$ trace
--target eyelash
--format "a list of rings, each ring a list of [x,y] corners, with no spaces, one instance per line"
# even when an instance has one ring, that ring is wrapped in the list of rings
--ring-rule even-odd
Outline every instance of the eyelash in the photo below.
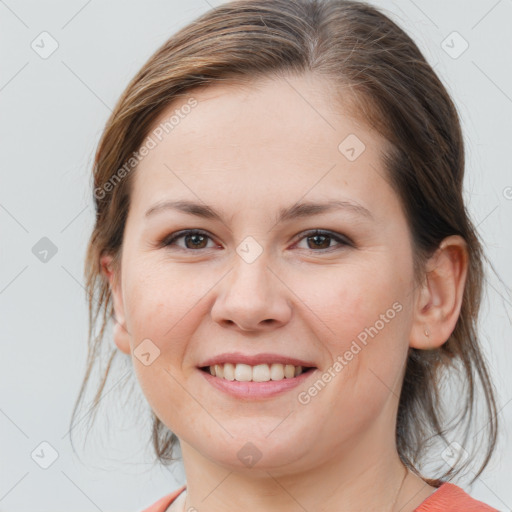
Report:
[[[330,247],[326,249],[315,250],[313,249],[308,249],[314,252],[328,252],[339,249],[345,246],[354,247],[353,242],[348,237],[329,231],[315,229],[303,233],[296,243],[308,238],[315,236],[326,236],[334,240],[340,244],[339,248],[333,247],[335,248]],[[164,247],[170,247],[177,240],[186,236],[201,235],[212,239],[207,232],[197,229],[189,229],[176,232],[165,238],[160,242],[159,246]],[[179,247],[178,248],[185,251],[199,251],[208,249],[209,248],[197,249],[198,250]]]

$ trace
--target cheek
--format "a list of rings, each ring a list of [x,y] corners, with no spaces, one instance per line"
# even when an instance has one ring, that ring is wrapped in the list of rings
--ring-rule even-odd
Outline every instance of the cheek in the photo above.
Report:
[[[127,268],[123,285],[126,316],[126,320],[131,337],[133,367],[142,388],[149,402],[153,403],[159,387],[165,382],[171,385],[174,381],[168,372],[173,364],[170,359],[178,364],[184,349],[185,339],[180,330],[182,326],[180,319],[186,316],[186,310],[190,309],[184,293],[177,294],[174,287],[165,275],[163,270],[157,266],[152,267],[143,262]]]
[[[392,263],[381,258],[380,264],[371,263],[359,265],[351,265],[338,270],[326,269],[325,279],[320,275],[301,277],[299,290],[297,294],[301,297],[307,297],[305,304],[316,316],[317,320],[311,323],[318,328],[317,336],[328,346],[333,356],[348,350],[353,340],[358,340],[363,347],[365,340],[378,339],[381,346],[397,340],[396,337],[403,326],[402,320],[405,315],[404,298],[407,292],[405,283]]]
[[[148,338],[152,340],[162,352],[172,345],[173,353],[180,353],[178,348],[184,341],[183,332],[190,323],[190,319],[194,317],[201,305],[199,300],[211,289],[211,284],[197,279],[189,271],[167,265],[146,261],[135,266],[136,270],[131,272],[126,282],[126,299],[130,325],[135,336],[134,342],[135,346],[143,339]]]
[[[344,268],[338,272],[330,271],[320,294],[318,285],[323,279],[302,279],[300,295],[308,298],[307,305],[321,321],[312,319],[310,325],[318,329],[315,333],[329,353],[332,364],[337,366],[331,371],[335,376],[326,387],[330,395],[329,402],[336,405],[335,410],[343,417],[343,411],[351,410],[353,415],[350,424],[354,427],[375,417],[394,389],[399,396],[400,374],[407,352],[407,329],[409,324],[410,310],[405,298],[409,292],[407,285],[407,267],[381,255],[379,265],[374,262]],[[363,409],[356,404],[366,404]],[[404,276],[400,271],[402,267]]]
[[[123,284],[125,291],[125,304],[133,354],[133,366],[142,389],[153,409],[158,413],[160,403],[172,403],[177,407],[185,405],[188,396],[178,384],[187,376],[191,366],[191,342],[200,323],[209,312],[208,296],[219,277],[211,272],[201,274],[194,272],[192,265],[185,267],[157,262],[140,260],[127,267],[126,278]],[[142,353],[150,356],[139,358]]]
[[[405,301],[408,292],[406,282],[399,277],[398,267],[381,258],[382,265],[372,264],[348,267],[338,272],[330,271],[323,287],[318,287],[322,280],[317,275],[315,279],[302,278],[299,296],[308,297],[307,308],[301,308],[310,319],[308,327],[316,329],[316,335],[330,355],[332,366],[324,372],[329,380],[327,384],[318,386],[319,392],[314,389],[305,390],[311,403],[299,411],[305,415],[312,414],[324,423],[326,438],[338,435],[339,424],[343,424],[348,438],[367,426],[380,414],[390,398],[394,400],[394,395],[399,396],[401,370],[407,353],[407,329],[410,310]],[[331,406],[326,410],[325,403]]]

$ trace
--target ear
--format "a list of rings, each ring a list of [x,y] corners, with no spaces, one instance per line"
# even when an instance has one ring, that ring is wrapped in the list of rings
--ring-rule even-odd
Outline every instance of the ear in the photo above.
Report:
[[[466,242],[458,234],[446,238],[442,241],[435,253],[427,262],[426,275],[424,281],[417,291],[413,323],[410,336],[410,347],[427,350],[438,348],[447,341],[455,328],[461,308],[468,267],[468,258]]]
[[[108,279],[114,308],[114,324],[113,335],[116,346],[124,353],[131,354],[130,343],[130,335],[126,327],[125,314],[122,294],[120,268],[119,271],[114,270],[113,259],[112,255],[105,255],[100,258],[100,265],[102,274]]]

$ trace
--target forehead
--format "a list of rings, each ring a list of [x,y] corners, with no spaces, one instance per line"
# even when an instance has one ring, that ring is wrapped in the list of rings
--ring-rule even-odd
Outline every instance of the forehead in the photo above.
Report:
[[[356,98],[348,87],[341,86],[336,91],[332,81],[312,74],[273,77],[261,77],[253,80],[221,82],[204,87],[193,88],[174,100],[155,120],[151,130],[163,128],[168,138],[185,137],[193,144],[197,136],[204,145],[210,141],[235,137],[232,142],[239,141],[239,137],[243,137],[246,146],[252,139],[256,142],[266,138],[272,141],[277,128],[280,142],[291,133],[282,128],[293,128],[292,136],[306,135],[308,140],[312,142],[324,139],[327,134],[351,127],[356,131],[364,131],[369,128],[357,120]],[[371,136],[380,137],[376,132]]]
[[[339,98],[334,97],[332,84],[317,76],[306,75],[277,78],[267,78],[248,83],[221,83],[191,90],[168,106],[153,123],[148,135],[156,141],[156,145],[139,164],[134,178],[133,201],[142,203],[166,198],[170,192],[205,194],[211,198],[228,192],[257,196],[263,194],[278,200],[284,194],[296,195],[297,199],[309,191],[321,195],[338,186],[353,193],[383,176],[381,153],[386,145],[383,138],[353,116],[353,104],[347,92],[347,108],[343,109]]]

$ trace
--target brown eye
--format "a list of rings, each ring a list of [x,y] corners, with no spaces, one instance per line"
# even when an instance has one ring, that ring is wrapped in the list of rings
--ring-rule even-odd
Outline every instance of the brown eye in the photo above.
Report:
[[[174,247],[181,250],[198,250],[216,247],[215,243],[208,247],[208,240],[213,241],[209,234],[200,230],[188,229],[190,230],[183,230],[173,234],[161,241],[160,246],[170,248]],[[320,252],[339,249],[347,246],[354,247],[350,239],[343,235],[327,231],[315,230],[305,233],[298,241],[307,240],[307,245],[306,249],[316,252]],[[184,245],[175,242],[182,239],[184,240]],[[337,243],[333,246],[333,241]]]
[[[162,241],[161,245],[164,247],[176,246],[181,249],[188,250],[192,250],[205,249],[207,248],[208,239],[212,240],[207,233],[197,230],[184,230],[177,233],[172,234],[171,236]],[[184,240],[185,244],[184,246],[176,244],[175,242],[180,239]]]
[[[322,249],[329,248],[330,244],[331,237],[328,235],[314,235],[306,238],[309,240],[313,240],[312,241],[314,248],[318,248]]]
[[[326,231],[314,230],[314,231],[305,233],[299,241],[307,240],[308,249],[314,250],[319,249],[317,252],[321,252],[323,250],[336,249],[345,246],[353,246],[352,242],[345,236]],[[332,241],[337,242],[338,247],[330,245]]]

